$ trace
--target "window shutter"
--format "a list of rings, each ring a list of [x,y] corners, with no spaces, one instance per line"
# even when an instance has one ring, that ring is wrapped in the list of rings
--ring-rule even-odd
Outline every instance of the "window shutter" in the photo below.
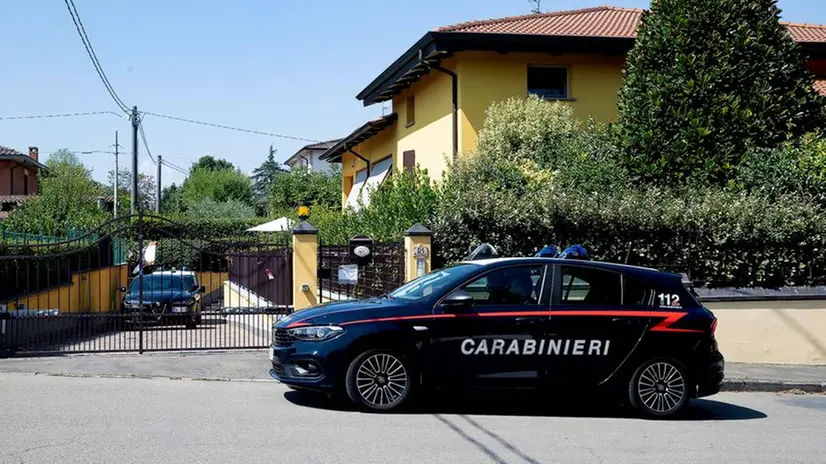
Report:
[[[413,171],[415,167],[416,163],[415,158],[415,150],[411,150],[403,152],[403,167],[405,171]]]

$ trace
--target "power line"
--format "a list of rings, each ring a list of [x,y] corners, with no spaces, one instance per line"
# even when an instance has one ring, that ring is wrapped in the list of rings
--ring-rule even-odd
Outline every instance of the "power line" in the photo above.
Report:
[[[183,168],[167,160],[164,160],[163,163],[166,166],[181,173],[185,175],[189,175],[189,172]]]
[[[294,140],[310,142],[320,142],[317,140],[280,134],[261,131],[241,128],[223,125],[207,122],[195,120],[172,116],[149,112],[143,112],[143,114],[189,123],[231,130],[248,133]]]
[[[74,24],[88,54],[99,76],[110,95],[121,110],[128,113],[128,108],[118,96],[108,79],[98,59],[86,32],[76,8],[74,4],[73,0],[64,0]]]
[[[96,111],[94,112],[82,112],[68,113],[52,114],[36,115],[16,116],[0,117],[0,120],[15,120],[36,119],[51,118],[68,117],[89,116],[96,115],[111,114],[120,118],[124,117],[120,114],[113,111]]]
[[[157,162],[151,153],[146,138],[142,122],[142,118],[141,118],[138,126],[141,138],[148,155],[154,164],[157,164]]]

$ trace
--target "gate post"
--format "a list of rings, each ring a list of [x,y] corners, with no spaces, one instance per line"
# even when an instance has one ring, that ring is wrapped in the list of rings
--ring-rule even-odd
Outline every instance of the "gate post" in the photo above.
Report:
[[[292,278],[293,292],[293,307],[294,311],[311,307],[317,304],[318,286],[318,230],[304,219],[292,230],[293,260]]]
[[[429,229],[422,225],[417,223],[410,228],[405,233],[404,243],[405,249],[405,282],[408,282],[420,276],[425,274],[431,270],[432,255],[432,233]]]

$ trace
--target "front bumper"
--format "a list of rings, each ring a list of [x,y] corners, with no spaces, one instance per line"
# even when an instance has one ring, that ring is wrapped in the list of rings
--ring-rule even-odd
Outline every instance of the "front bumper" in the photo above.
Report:
[[[723,356],[719,351],[715,351],[712,355],[709,363],[697,372],[695,373],[697,381],[697,398],[699,398],[713,395],[719,392],[725,378],[724,370],[725,366],[725,360]]]
[[[334,381],[334,375],[330,375],[325,356],[318,354],[319,343],[308,342],[304,343],[297,342],[287,347],[271,345],[268,351],[271,364],[270,376],[282,383],[298,388],[327,392],[331,392],[337,388]]]

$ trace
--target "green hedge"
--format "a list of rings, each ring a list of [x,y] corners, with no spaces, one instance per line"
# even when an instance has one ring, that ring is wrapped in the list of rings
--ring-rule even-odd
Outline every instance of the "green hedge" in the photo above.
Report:
[[[716,191],[678,193],[652,189],[619,193],[586,194],[561,191],[545,191],[530,198],[517,198],[477,191],[473,202],[463,199],[443,205],[435,229],[437,250],[445,263],[460,260],[477,244],[488,241],[496,247],[503,256],[530,256],[547,244],[562,246],[581,243],[595,259],[639,265],[686,273],[702,286],[773,286],[823,284],[826,261],[826,214],[815,204],[786,196],[773,202],[759,196]]]

